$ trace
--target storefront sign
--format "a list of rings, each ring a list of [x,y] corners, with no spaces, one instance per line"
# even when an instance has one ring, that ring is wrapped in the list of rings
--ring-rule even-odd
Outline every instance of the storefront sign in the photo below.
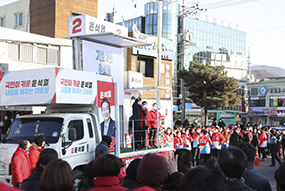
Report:
[[[256,115],[260,116],[261,115],[265,116],[268,115],[268,108],[266,107],[250,107],[248,113],[248,115]]]
[[[134,72],[130,71],[128,71],[128,88],[136,88],[143,87],[143,73]]]
[[[133,47],[132,50],[132,54],[137,55],[143,55],[153,57],[157,57],[157,37],[148,37],[146,41],[153,44],[150,46],[143,46]],[[162,59],[169,60],[174,60],[174,42],[171,41],[164,38],[161,39],[162,46],[161,55]]]
[[[285,117],[285,107],[270,107],[268,112],[269,116],[270,116]]]
[[[108,22],[88,15],[78,15],[80,16],[69,17],[68,20],[68,35],[69,37],[80,36],[88,34],[92,34],[110,32],[124,36],[128,37],[128,28],[123,26]]]

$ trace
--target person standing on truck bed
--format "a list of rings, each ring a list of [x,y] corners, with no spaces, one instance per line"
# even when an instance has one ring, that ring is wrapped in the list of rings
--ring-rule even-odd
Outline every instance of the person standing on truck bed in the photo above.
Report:
[[[146,125],[144,119],[145,115],[146,117],[146,112],[144,108],[142,106],[141,94],[140,92],[137,99],[136,97],[136,99],[132,106],[133,110],[133,121],[135,121],[131,124],[134,124],[134,133],[135,149],[137,149],[139,150],[143,148],[144,147],[141,142],[142,140],[140,139],[144,136],[141,135],[144,133],[144,128]]]
[[[150,146],[154,148],[157,148],[156,144],[157,130],[157,104],[155,103],[153,103],[152,107],[152,111],[151,109],[150,114],[151,118],[150,125],[149,142]],[[158,118],[159,120],[163,120],[163,117],[159,111],[158,113]]]
[[[110,117],[111,111],[110,105],[109,101],[105,98],[102,100],[101,107],[102,115],[104,120],[101,124],[101,136],[106,135],[111,137],[115,137],[115,131],[114,129],[115,125],[115,121]]]
[[[21,187],[21,184],[23,180],[29,177],[31,171],[31,167],[29,157],[27,153],[30,147],[30,142],[27,140],[23,140],[19,145],[19,146],[13,155],[11,161],[11,166],[12,180],[12,184],[16,187]]]

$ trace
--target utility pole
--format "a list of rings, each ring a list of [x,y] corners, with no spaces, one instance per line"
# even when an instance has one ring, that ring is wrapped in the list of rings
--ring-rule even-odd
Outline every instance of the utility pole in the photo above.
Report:
[[[190,42],[192,39],[190,32],[185,30],[185,18],[188,16],[195,16],[201,11],[203,11],[203,9],[200,9],[197,3],[194,6],[188,7],[185,6],[185,0],[183,0],[182,3],[182,16],[180,16],[180,18],[182,21],[181,33],[177,35],[179,36],[178,41],[178,42],[180,45],[179,53],[180,57],[180,62],[182,66],[181,69],[184,70],[185,68],[185,42]],[[184,121],[185,119],[185,108],[186,110],[185,103],[185,89],[184,82],[181,78],[181,90],[182,102],[181,106],[182,112],[181,120]],[[204,10],[207,11],[207,9]]]
[[[185,80],[181,79],[181,83],[182,99],[182,108],[181,106],[182,112],[181,121],[184,122],[185,120],[185,90],[184,81]],[[184,39],[182,36],[181,48],[183,55],[182,53],[181,59],[182,57],[181,61],[182,67],[181,67],[183,71],[185,68],[185,44]],[[185,0],[183,0],[182,5],[182,25],[181,29],[182,35],[183,36],[184,31],[185,33]]]

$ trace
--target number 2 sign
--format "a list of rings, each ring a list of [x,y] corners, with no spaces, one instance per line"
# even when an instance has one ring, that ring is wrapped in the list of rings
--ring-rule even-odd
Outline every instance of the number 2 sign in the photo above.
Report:
[[[72,34],[74,34],[78,33],[82,31],[81,26],[82,28],[82,22],[81,18],[75,18],[77,19],[73,20],[72,25]]]

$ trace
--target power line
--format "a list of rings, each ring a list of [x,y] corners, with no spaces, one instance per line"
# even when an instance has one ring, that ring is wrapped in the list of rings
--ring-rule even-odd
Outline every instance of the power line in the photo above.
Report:
[[[202,5],[203,7],[206,6],[208,10],[209,9],[215,9],[227,7],[240,5],[254,2],[258,1],[262,1],[260,0],[240,0],[238,1],[232,2],[219,4],[207,6],[208,5]]]
[[[284,28],[285,26],[285,25],[283,26],[282,26],[270,28],[260,30],[249,32],[246,33],[248,34],[261,32],[272,30],[273,30],[281,28]]]

